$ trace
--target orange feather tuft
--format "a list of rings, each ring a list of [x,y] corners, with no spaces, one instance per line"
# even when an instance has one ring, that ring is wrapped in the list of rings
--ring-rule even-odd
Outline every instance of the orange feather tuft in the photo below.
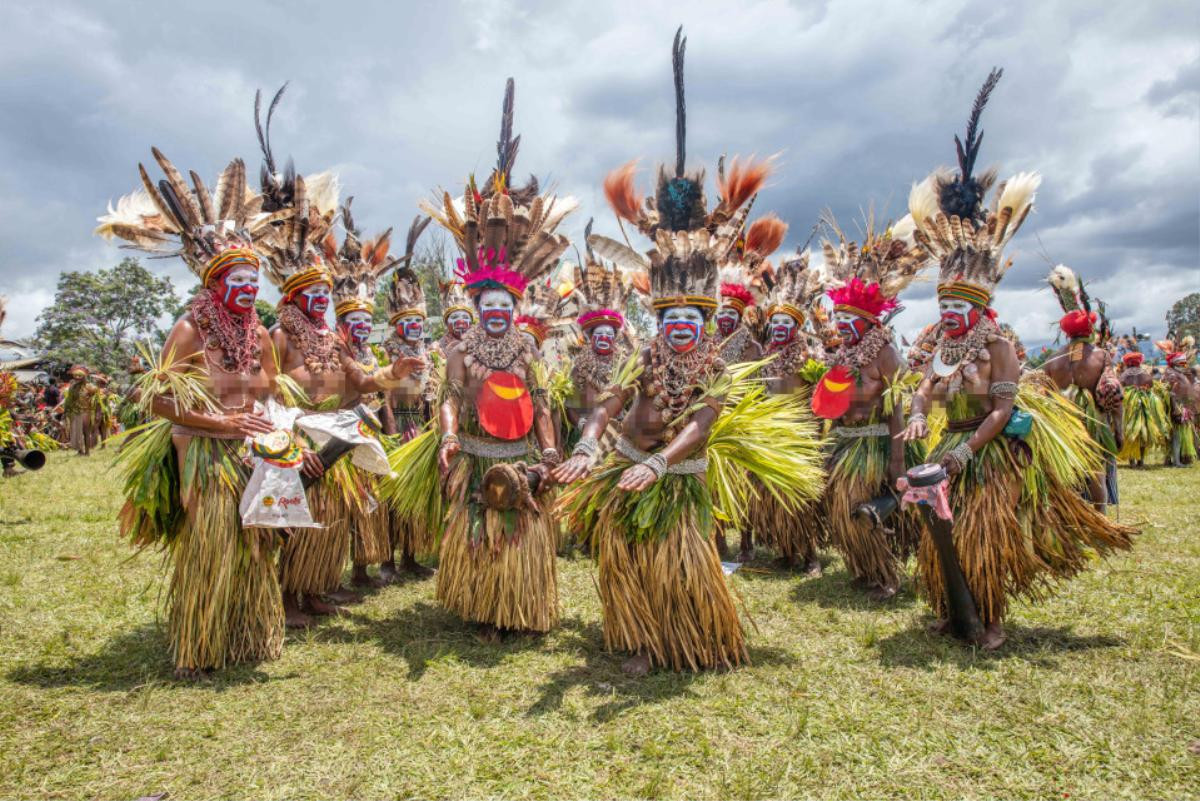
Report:
[[[331,265],[337,263],[337,253],[338,249],[336,235],[331,231],[321,240],[321,246],[326,263]]]
[[[631,161],[609,173],[604,180],[603,186],[606,197],[617,216],[636,224],[642,213],[643,198],[637,193],[634,180],[637,162]]]
[[[383,263],[387,258],[390,248],[390,244],[391,230],[390,229],[375,240],[373,250],[369,257],[364,253],[364,260],[368,262],[371,266],[376,267]]]
[[[757,161],[752,158],[743,164],[735,156],[727,169],[724,181],[720,182],[719,188],[722,204],[728,212],[732,213],[760,191],[771,172],[771,160],[761,160]]]
[[[753,252],[765,258],[775,251],[782,245],[788,230],[788,225],[775,214],[771,213],[754,221],[747,230],[745,248],[747,252]]]

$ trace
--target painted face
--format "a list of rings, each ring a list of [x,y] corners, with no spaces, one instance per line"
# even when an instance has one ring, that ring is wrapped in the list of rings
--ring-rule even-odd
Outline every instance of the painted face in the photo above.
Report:
[[[472,323],[472,317],[470,313],[464,310],[454,310],[446,318],[446,322],[449,329],[453,334],[459,337],[466,333]]]
[[[782,345],[792,341],[797,329],[797,321],[792,315],[780,312],[776,312],[770,316],[769,324],[770,342],[775,345]]]
[[[248,265],[242,265],[231,269],[218,278],[213,288],[217,298],[228,311],[237,314],[246,314],[253,310],[258,290],[259,274],[257,269]]]
[[[715,319],[717,327],[722,336],[728,336],[736,330],[741,320],[741,315],[739,311],[731,305],[725,304],[720,306],[715,315]]]
[[[328,284],[318,283],[301,291],[294,299],[297,306],[315,322],[324,323],[325,315],[330,303],[331,289]]]
[[[694,349],[699,342],[704,324],[704,315],[700,308],[695,306],[677,306],[664,309],[661,318],[661,324],[662,334],[669,347],[677,353],[687,353]]]
[[[403,316],[397,320],[395,326],[396,333],[405,340],[410,342],[414,342],[422,338],[424,331],[424,318],[416,314]]]
[[[365,344],[371,334],[372,326],[372,315],[366,311],[357,310],[346,313],[341,319],[340,323],[350,338],[360,345]]]
[[[593,352],[599,355],[607,355],[613,352],[615,345],[616,330],[612,325],[606,324],[600,324],[593,327],[590,332],[590,341]]]
[[[505,290],[497,289],[489,289],[482,292],[477,301],[477,308],[479,312],[481,323],[488,335],[495,337],[501,337],[508,331],[512,324],[515,301],[512,295]]]
[[[840,338],[846,344],[853,345],[860,341],[865,334],[869,331],[874,323],[856,314],[843,311],[835,311],[833,317]]]
[[[978,321],[980,316],[980,310],[978,306],[968,301],[950,298],[939,299],[939,309],[942,329],[949,337],[956,338],[966,335]]]

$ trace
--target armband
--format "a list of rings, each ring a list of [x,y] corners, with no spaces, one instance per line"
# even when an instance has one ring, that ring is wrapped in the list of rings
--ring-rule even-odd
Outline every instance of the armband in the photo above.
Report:
[[[989,392],[989,396],[997,398],[1010,400],[1016,398],[1019,385],[1015,382],[1005,381],[1003,382],[994,382],[990,385]]]

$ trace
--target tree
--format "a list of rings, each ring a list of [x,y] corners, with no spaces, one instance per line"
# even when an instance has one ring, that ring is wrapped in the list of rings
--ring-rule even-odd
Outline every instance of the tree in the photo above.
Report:
[[[1166,315],[1167,328],[1169,336],[1173,336],[1177,341],[1185,336],[1190,335],[1200,341],[1200,292],[1194,292],[1176,301]]]
[[[175,310],[179,302],[170,279],[157,277],[141,266],[137,259],[126,258],[113,268],[94,272],[71,271],[60,274],[54,302],[39,315],[36,340],[52,359],[68,363],[81,363],[112,375],[121,375],[135,351],[134,342],[139,339],[161,339],[164,335],[158,321]]]
[[[278,317],[276,307],[264,300],[259,299],[255,301],[255,306],[259,319],[263,326],[269,330],[276,324]]]

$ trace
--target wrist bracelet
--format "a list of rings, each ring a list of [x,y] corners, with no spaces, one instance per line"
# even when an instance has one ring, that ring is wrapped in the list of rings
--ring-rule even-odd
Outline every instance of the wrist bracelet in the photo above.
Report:
[[[655,453],[641,463],[652,470],[655,474],[657,479],[661,479],[667,471],[668,465],[666,457],[659,453]]]
[[[912,426],[911,425],[917,422],[927,424],[927,418],[925,414],[917,412],[910,415],[908,421],[908,425]]]
[[[447,432],[442,435],[441,439],[441,443],[443,446],[450,443],[459,444],[459,438],[457,434],[452,432]]]
[[[557,448],[544,448],[541,452],[541,462],[552,467],[561,464],[562,460]]]
[[[960,472],[968,464],[973,457],[974,453],[967,442],[965,440],[946,454],[954,459],[959,465]]]
[[[582,437],[573,448],[572,452],[572,456],[584,456],[590,458],[594,457],[598,449],[599,444],[597,438],[593,437]]]

